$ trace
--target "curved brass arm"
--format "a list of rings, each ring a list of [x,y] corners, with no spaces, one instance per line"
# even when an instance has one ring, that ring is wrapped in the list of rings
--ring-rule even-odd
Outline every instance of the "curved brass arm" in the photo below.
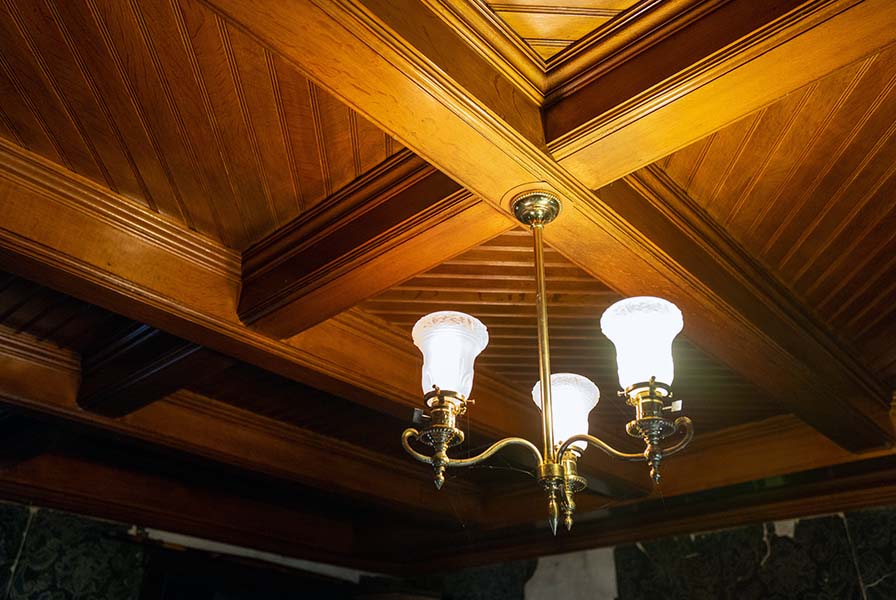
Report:
[[[684,431],[684,436],[682,440],[667,449],[662,450],[665,456],[669,456],[682,450],[692,440],[694,433],[693,424],[690,418],[686,417],[679,417],[674,421],[675,431]]]
[[[600,449],[612,457],[634,462],[640,461],[644,461],[645,457],[643,453],[624,453],[617,450],[605,442],[593,436],[586,434],[580,434],[568,438],[560,448],[558,455],[562,457],[564,453],[575,442],[580,441],[584,441]]]
[[[408,428],[402,433],[401,440],[402,445],[405,450],[409,454],[415,459],[426,464],[431,464],[431,458],[414,450],[410,445],[408,440],[412,437],[416,439],[420,435],[419,431],[413,428]]]
[[[530,450],[535,457],[538,465],[543,461],[541,453],[534,444],[522,438],[514,437],[510,437],[498,441],[493,444],[483,452],[471,458],[461,459],[449,458],[444,464],[444,466],[451,467],[459,467],[475,465],[489,458],[504,448],[511,445],[520,445]],[[416,438],[420,435],[419,431],[410,427],[404,431],[401,438],[402,445],[407,452],[414,458],[419,461],[428,464],[432,464],[432,458],[422,454],[413,449],[410,445],[409,440],[412,437]]]

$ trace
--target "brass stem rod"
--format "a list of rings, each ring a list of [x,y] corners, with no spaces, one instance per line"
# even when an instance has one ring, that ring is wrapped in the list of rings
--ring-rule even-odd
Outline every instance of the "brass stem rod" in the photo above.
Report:
[[[544,267],[543,231],[544,226],[540,223],[534,223],[531,227],[534,243],[535,263],[537,324],[540,380],[542,405],[544,450],[543,455],[545,461],[549,463],[555,462],[551,387],[550,380],[551,375],[546,290]]]

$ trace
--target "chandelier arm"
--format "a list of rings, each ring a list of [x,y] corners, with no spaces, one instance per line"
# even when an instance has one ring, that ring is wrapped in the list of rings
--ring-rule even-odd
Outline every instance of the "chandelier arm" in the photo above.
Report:
[[[686,417],[679,417],[674,421],[675,431],[682,431],[685,435],[679,442],[668,448],[663,450],[664,456],[669,456],[678,452],[685,448],[693,438],[694,432],[693,424],[690,418]]]
[[[644,453],[625,453],[617,450],[605,442],[593,436],[586,434],[580,434],[569,437],[560,448],[557,455],[562,456],[570,447],[575,442],[580,441],[584,441],[600,449],[610,456],[620,459],[633,462],[638,462],[646,460]]]
[[[539,465],[544,461],[541,453],[535,445],[525,439],[516,437],[509,437],[498,441],[493,444],[487,449],[476,456],[464,459],[449,459],[448,466],[452,467],[465,466],[471,466],[479,463],[489,458],[506,447],[513,445],[517,445],[522,446],[530,450],[536,459]]]
[[[536,446],[527,440],[516,437],[509,437],[496,442],[484,451],[476,456],[464,459],[449,458],[444,466],[451,467],[462,467],[475,465],[489,458],[501,450],[511,445],[520,445],[530,450],[539,464],[543,461],[541,453]],[[421,462],[428,464],[432,464],[432,457],[427,456],[418,452],[411,447],[409,440],[412,438],[416,439],[420,435],[419,431],[413,428],[408,428],[403,433],[401,439],[402,446],[412,457]]]
[[[412,438],[417,439],[421,433],[417,429],[409,428],[402,433],[401,439],[401,443],[406,452],[418,461],[427,464],[432,464],[432,458],[416,451],[410,446],[409,439]]]

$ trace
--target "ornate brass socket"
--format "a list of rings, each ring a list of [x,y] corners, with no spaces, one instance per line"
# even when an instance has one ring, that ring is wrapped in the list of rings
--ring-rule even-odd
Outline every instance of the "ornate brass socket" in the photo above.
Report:
[[[523,224],[531,227],[550,223],[559,215],[561,208],[560,200],[554,195],[544,191],[537,190],[524,192],[516,197],[512,203],[512,209],[516,218]]]

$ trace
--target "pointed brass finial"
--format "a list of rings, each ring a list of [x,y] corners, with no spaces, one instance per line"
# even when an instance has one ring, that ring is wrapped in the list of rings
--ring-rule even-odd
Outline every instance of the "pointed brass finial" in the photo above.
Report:
[[[553,534],[556,536],[557,529],[559,517],[559,512],[557,503],[552,493],[549,502],[549,521]]]
[[[573,523],[573,519],[571,514],[567,513],[564,519],[564,523],[566,527],[567,531],[571,531],[571,530]]]

